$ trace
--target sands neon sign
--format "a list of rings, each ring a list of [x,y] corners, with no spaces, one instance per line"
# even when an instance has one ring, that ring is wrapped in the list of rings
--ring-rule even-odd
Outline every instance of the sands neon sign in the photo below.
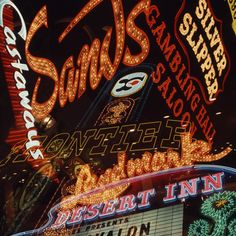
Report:
[[[34,90],[32,100],[33,113],[37,119],[44,119],[52,110],[58,98],[60,106],[64,107],[67,102],[73,102],[77,95],[78,99],[86,92],[87,79],[89,78],[89,82],[91,89],[95,90],[100,84],[102,77],[111,80],[118,68],[121,62],[128,66],[134,66],[138,65],[144,61],[148,55],[150,47],[148,37],[135,23],[135,19],[147,9],[150,4],[150,0],[142,0],[134,7],[128,16],[126,23],[125,21],[122,0],[111,0],[115,24],[116,42],[115,55],[113,60],[110,58],[109,53],[111,39],[114,29],[110,27],[107,31],[102,43],[99,38],[94,39],[90,47],[87,44],[83,45],[77,58],[75,60],[72,55],[67,58],[59,75],[54,63],[48,59],[34,56],[29,49],[34,36],[41,27],[47,27],[47,10],[45,6],[39,11],[32,23],[26,41],[25,49],[27,62],[32,70],[41,75],[45,76],[49,79],[54,82],[54,90],[49,99],[43,103],[39,103],[37,99],[39,91],[39,87],[42,82],[41,78],[38,78]],[[90,12],[104,0],[90,0],[76,16],[60,36],[58,41],[61,43],[75,26]],[[141,51],[135,54],[132,53],[128,46],[125,46],[125,32],[140,46]],[[63,86],[67,79],[67,87]]]
[[[171,69],[178,77],[183,77],[186,73],[186,82],[190,77],[184,64],[181,59],[181,55],[174,45],[167,46],[170,42],[170,34],[163,42],[162,37],[166,27],[163,24],[156,30],[156,21],[160,14],[156,5],[151,5],[151,0],[142,0],[135,5],[128,15],[127,19],[125,19],[122,0],[111,0],[115,27],[109,27],[102,42],[99,38],[95,38],[90,45],[83,44],[77,57],[69,56],[65,61],[59,74],[55,64],[50,60],[46,58],[36,56],[31,53],[30,47],[38,31],[43,27],[48,27],[47,17],[47,9],[45,5],[37,14],[30,27],[25,46],[26,59],[31,69],[38,74],[45,76],[54,83],[54,89],[49,98],[43,102],[38,102],[38,97],[40,84],[44,81],[39,77],[34,88],[32,100],[33,113],[37,119],[44,119],[53,109],[57,100],[59,101],[60,107],[64,107],[68,102],[73,102],[77,95],[78,100],[86,91],[88,82],[92,90],[96,90],[101,82],[103,77],[107,80],[111,80],[115,74],[121,63],[130,67],[136,66],[142,63],[148,56],[150,49],[150,42],[148,36],[135,22],[140,15],[146,16],[147,22],[155,35],[160,34],[160,37],[156,38],[156,42],[164,53],[165,58],[169,62]],[[219,47],[212,52],[217,65],[219,75],[215,73],[214,79],[212,76],[213,66],[209,65],[205,55],[211,48],[208,50],[205,43],[197,45],[201,53],[205,53],[202,57],[205,61],[205,67],[203,71],[208,71],[211,66],[211,70],[207,73],[205,77],[208,93],[207,103],[215,99],[218,88],[216,77],[221,77],[229,61],[225,54],[227,53],[219,36],[214,36],[214,43],[212,48],[219,44]],[[80,23],[84,18],[103,2],[103,0],[90,0],[78,13],[58,38],[59,43],[65,42],[68,36]],[[125,44],[126,34],[138,44],[140,48],[138,52],[133,53],[129,46]],[[112,34],[115,33],[116,41],[113,61],[109,53],[111,46]],[[210,11],[205,0],[204,10]],[[152,16],[152,12],[156,9],[156,15]],[[211,40],[213,36],[209,35],[208,39]],[[215,25],[215,31],[219,32]],[[205,99],[205,93],[203,90],[203,95]],[[185,86],[184,81],[181,86]],[[201,89],[202,86],[198,79]],[[214,21],[213,15],[211,18]]]
[[[34,118],[40,120],[44,119],[54,108],[57,103],[62,108],[80,98],[88,90],[88,86],[93,90],[97,90],[104,77],[107,81],[112,79],[121,65],[122,64],[129,67],[137,66],[144,62],[148,56],[150,51],[150,38],[154,39],[160,50],[164,60],[156,64],[156,71],[152,76],[153,80],[166,103],[168,107],[173,113],[174,117],[180,119],[183,124],[191,123],[192,134],[200,127],[208,142],[213,142],[216,131],[211,121],[202,97],[197,91],[198,89],[194,83],[194,79],[199,85],[199,80],[190,75],[189,61],[187,66],[184,60],[184,55],[179,49],[178,45],[173,43],[173,38],[168,31],[165,23],[161,18],[161,14],[157,5],[151,5],[151,0],[145,0],[139,1],[130,11],[126,18],[122,0],[110,0],[114,21],[114,26],[107,28],[103,39],[98,38],[94,38],[90,45],[84,43],[80,48],[78,55],[75,57],[71,54],[66,58],[60,71],[52,60],[35,55],[31,49],[35,39],[43,28],[48,28],[48,16],[47,7],[43,6],[36,15],[29,29],[28,35],[25,28],[25,55],[29,68],[36,73],[38,77],[33,90],[31,106],[31,110],[32,114],[28,112],[25,117],[28,122],[26,125],[31,128]],[[89,0],[73,19],[62,33],[58,37],[58,43],[67,43],[69,34],[80,26],[81,22],[95,9],[105,1],[102,0]],[[53,88],[49,95],[43,100],[40,99],[41,88],[44,83],[51,83]],[[229,61],[224,58],[219,63],[219,73],[222,75],[224,70],[228,69],[227,64]],[[214,80],[207,88],[213,92],[209,94],[211,100],[215,99],[216,94],[213,90],[217,80]],[[137,19],[141,17],[149,28],[145,33],[138,24]],[[140,49],[134,50],[126,42],[127,37],[134,41]],[[218,51],[223,49],[223,44],[218,36],[219,46],[219,50],[212,52],[215,56],[215,60],[218,61]],[[37,134],[32,129],[29,136],[31,143],[35,142],[35,147],[37,141],[31,138]],[[110,55],[112,40],[115,36],[115,44],[113,56]],[[12,5],[11,0],[3,1],[2,6],[7,4]],[[148,33],[153,35],[154,37],[149,38]],[[37,157],[43,156],[38,152]],[[203,46],[199,44],[198,50]],[[22,79],[21,85],[23,86],[24,80]],[[204,93],[203,91],[203,97],[207,100]],[[175,31],[175,37],[178,38]],[[17,9],[18,14],[22,17]],[[25,64],[25,69],[28,68]],[[26,94],[24,98],[26,101]],[[197,122],[195,126],[195,119]]]

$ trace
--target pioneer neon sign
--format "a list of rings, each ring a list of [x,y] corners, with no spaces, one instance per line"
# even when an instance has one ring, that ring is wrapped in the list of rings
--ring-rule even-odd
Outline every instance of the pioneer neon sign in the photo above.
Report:
[[[51,227],[55,229],[62,227],[64,224],[68,227],[78,225],[84,222],[89,222],[94,221],[97,219],[102,219],[111,217],[122,214],[127,214],[136,210],[141,210],[147,208],[151,206],[150,202],[152,198],[156,197],[158,193],[153,187],[152,189],[145,190],[137,193],[136,195],[132,194],[127,195],[114,199],[109,200],[102,203],[99,203],[87,206],[82,206],[76,207],[70,210],[63,211],[59,211],[56,219],[54,223]],[[223,171],[218,173],[214,174],[182,181],[178,183],[169,184],[165,186],[166,192],[163,202],[168,203],[179,200],[184,199],[202,194],[209,194],[218,191],[222,190],[222,182],[224,175]],[[202,183],[200,186],[200,182]]]

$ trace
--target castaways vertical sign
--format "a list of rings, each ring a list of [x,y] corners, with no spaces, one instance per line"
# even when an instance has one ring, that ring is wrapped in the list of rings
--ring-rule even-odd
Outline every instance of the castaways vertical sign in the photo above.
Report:
[[[25,145],[26,149],[30,152],[31,156],[35,159],[43,158],[43,155],[40,149],[40,142],[34,138],[37,136],[37,130],[35,127],[35,119],[32,113],[32,109],[29,98],[28,99],[29,93],[26,87],[26,79],[24,73],[29,70],[28,66],[22,61],[22,56],[17,48],[16,42],[18,39],[25,41],[27,36],[27,32],[25,22],[22,15],[17,7],[14,3],[9,0],[4,0],[0,2],[0,25],[3,30],[5,38],[5,45],[6,49],[13,61],[10,65],[14,70],[14,74],[15,86],[18,92],[18,96],[20,97],[20,103],[24,110],[22,117],[25,123],[25,126],[27,130],[27,136],[28,140]],[[6,7],[10,7],[14,9],[20,19],[21,28],[17,35],[6,25],[4,23],[4,10]]]

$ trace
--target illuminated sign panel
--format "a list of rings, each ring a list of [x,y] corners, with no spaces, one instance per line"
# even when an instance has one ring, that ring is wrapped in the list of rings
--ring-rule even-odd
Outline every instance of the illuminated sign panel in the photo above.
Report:
[[[211,9],[210,3],[206,0],[198,0],[194,10],[194,14],[190,14],[187,9],[193,6],[188,6],[188,4],[184,1],[181,9],[178,14],[178,22],[179,22],[177,26],[182,39],[186,42],[182,45],[188,45],[187,48],[189,48],[196,59],[191,62],[196,63],[200,68],[200,73],[197,74],[202,75],[203,79],[201,88],[207,87],[206,88],[205,96],[209,102],[216,100],[217,94],[221,91],[223,87],[224,81],[227,75],[229,67],[229,61],[228,54],[224,47],[222,39],[220,30],[222,26],[222,22],[217,19],[214,15]],[[191,68],[194,68],[193,64],[191,64]]]
[[[147,212],[140,213],[130,216],[117,218],[114,220],[106,220],[101,223],[93,224],[81,227],[78,233],[82,236],[95,235],[141,235],[164,235],[168,234],[171,235],[182,236],[183,218],[183,205],[175,205],[177,206],[172,206],[156,210],[152,210]],[[76,235],[75,233],[71,235]]]
[[[79,53],[72,52],[65,57],[61,57],[63,61],[59,71],[57,64],[52,59],[40,56],[31,51],[35,42],[42,36],[42,32],[50,32],[51,28],[48,22],[50,16],[46,5],[41,8],[34,17],[27,33],[25,25],[24,30],[25,41],[24,50],[26,63],[20,63],[21,68],[24,64],[33,75],[35,83],[31,82],[32,102],[28,108],[32,108],[32,113],[25,113],[26,127],[33,127],[34,121],[43,120],[58,106],[63,110],[71,103],[79,105],[82,95],[91,91],[101,90],[101,86],[105,83],[104,78],[111,84],[122,65],[131,68],[145,63],[153,66],[152,79],[163,99],[175,118],[181,120],[182,125],[191,123],[191,133],[202,132],[206,140],[213,142],[217,132],[208,109],[209,103],[215,101],[220,91],[223,91],[224,84],[230,69],[230,60],[222,38],[222,23],[215,15],[210,2],[205,0],[190,4],[183,1],[177,8],[174,27],[170,29],[161,3],[155,4],[147,0],[133,5],[131,9],[126,11],[122,1],[110,2],[114,27],[107,28],[104,37],[94,38],[90,44],[82,41],[78,44],[78,48],[73,50]],[[57,51],[68,41],[73,32],[80,30],[81,22],[90,17],[90,12],[95,12],[104,2],[93,0],[84,5],[55,39],[58,40]],[[120,110],[120,114],[108,114],[109,118],[103,117],[102,124],[106,125],[127,122],[126,118],[122,120],[123,113],[129,113],[137,100],[125,100],[107,109]],[[129,96],[139,91],[144,86],[146,79],[145,75],[142,82],[138,79],[125,84],[121,93],[118,80],[111,93],[112,96],[119,97]],[[32,136],[38,136],[34,129],[29,131],[31,143],[39,145],[39,141],[32,140]],[[42,88],[50,83],[50,88],[41,100]],[[2,2],[2,13],[6,5],[12,5],[11,1]],[[151,58],[150,47],[158,55],[155,59]],[[35,155],[37,159],[44,154],[38,149]],[[135,42],[140,50],[135,50],[129,45]],[[112,38],[115,45],[113,54],[111,48]],[[142,18],[142,24],[137,23]],[[22,15],[20,21],[24,23]],[[132,78],[134,74],[128,73]],[[15,7],[20,14],[19,9]]]
[[[59,233],[61,229],[66,230],[72,234],[81,230],[86,229],[85,231],[97,229],[102,226],[106,227],[106,222],[109,221],[119,222],[120,217],[125,220],[122,225],[131,221],[138,216],[142,215],[140,225],[136,224],[133,230],[141,230],[142,226],[147,230],[151,230],[152,226],[146,222],[146,215],[156,212],[157,214],[155,225],[156,232],[163,231],[162,229],[164,219],[160,219],[164,213],[165,218],[172,218],[176,209],[179,213],[183,214],[183,205],[186,201],[186,209],[191,202],[207,199],[206,202],[211,200],[214,196],[224,196],[227,192],[220,193],[226,188],[230,188],[230,185],[225,184],[225,179],[229,179],[229,169],[222,167],[215,168],[219,170],[221,169],[225,172],[216,172],[209,175],[204,175],[207,166],[197,166],[193,168],[180,168],[175,171],[170,171],[150,174],[131,178],[127,180],[118,182],[116,184],[100,187],[99,189],[90,191],[84,194],[79,194],[70,199],[66,198],[60,203],[53,207],[48,214],[48,222],[39,228],[29,231],[17,234],[15,236],[27,235],[44,233],[54,231]],[[108,200],[110,196],[109,193],[106,198],[97,198],[100,193],[101,197],[104,192],[109,192],[116,191],[117,188],[128,184],[129,186],[127,193],[118,197]],[[166,177],[172,176],[173,179],[185,173],[188,173],[196,177],[189,179],[181,179],[181,181],[168,183]],[[167,230],[171,230],[181,231],[183,224],[183,216],[179,215],[179,223],[175,228],[170,224]],[[219,197],[216,204],[220,208],[221,204],[227,204]],[[142,184],[146,183],[153,184],[154,188],[149,189]],[[173,207],[169,205],[175,202],[179,204]],[[126,229],[119,226],[120,231]],[[97,202],[91,203],[96,197]],[[131,230],[129,226],[126,230]],[[163,181],[167,183],[164,186]],[[107,223],[109,227],[111,223]],[[81,204],[83,201],[85,205]],[[152,210],[157,208],[159,210]],[[86,201],[82,200],[89,199]]]
[[[115,85],[111,92],[111,95],[115,97],[125,97],[135,93],[139,91],[145,85],[147,78],[147,74],[142,72],[138,72],[130,74],[129,74],[119,79]]]
[[[228,0],[228,2],[230,9],[232,17],[232,27],[236,35],[236,4],[235,0]]]
[[[115,0],[106,1],[100,0],[79,1],[49,0],[36,1],[24,0],[24,4],[19,0],[0,0],[0,132],[0,186],[3,193],[0,198],[2,208],[0,222],[0,235],[93,235],[176,235],[201,235],[218,234],[223,236],[234,235],[235,179],[235,152],[236,148],[235,131],[235,78],[236,72],[235,4],[235,0],[198,0],[194,1],[150,0],[133,1]],[[163,222],[172,218],[177,220],[169,224]],[[229,207],[232,215],[227,215]],[[222,213],[222,221],[217,220]]]

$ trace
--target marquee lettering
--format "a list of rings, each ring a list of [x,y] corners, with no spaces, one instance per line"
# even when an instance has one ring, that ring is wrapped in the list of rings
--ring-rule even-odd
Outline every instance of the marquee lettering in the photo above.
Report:
[[[92,203],[88,205],[84,206],[75,207],[71,209],[62,209],[57,213],[57,217],[51,227],[52,229],[56,229],[63,226],[78,225],[90,219],[90,222],[98,218],[102,219],[122,214],[123,215],[133,212],[137,209],[143,209],[147,208],[151,206],[150,200],[157,197],[158,193],[156,189],[152,188],[138,192],[137,194],[130,194],[115,198],[107,199],[106,201],[94,204]],[[204,190],[210,187],[208,182],[209,180],[211,184],[212,192],[216,192],[222,190],[223,186],[222,181],[224,176],[224,172],[220,172],[209,175],[182,181],[178,183],[173,183],[165,185],[166,193],[165,197],[161,200],[166,204],[167,204],[177,200],[187,199],[187,198],[196,196],[200,194],[206,194],[208,193]]]
[[[133,124],[118,126],[107,127],[106,129],[102,128],[90,129],[83,131],[75,131],[71,133],[59,133],[52,137],[44,136],[38,136],[38,139],[44,148],[45,159],[60,158],[68,159],[73,157],[77,157],[89,150],[89,156],[94,156],[98,157],[105,156],[109,153],[115,154],[121,151],[128,152],[139,152],[137,153],[154,150],[157,146],[162,149],[166,149],[170,148],[175,149],[180,149],[180,137],[182,132],[188,131],[187,127],[181,127],[181,122],[177,120],[168,119],[165,124],[160,121],[150,122],[146,122],[138,124]],[[24,149],[24,146],[28,140],[23,140],[14,144],[8,156],[0,162],[0,166],[4,166],[8,164],[20,163],[32,161],[27,150]],[[160,133],[161,128],[165,130],[165,136],[161,138]]]

